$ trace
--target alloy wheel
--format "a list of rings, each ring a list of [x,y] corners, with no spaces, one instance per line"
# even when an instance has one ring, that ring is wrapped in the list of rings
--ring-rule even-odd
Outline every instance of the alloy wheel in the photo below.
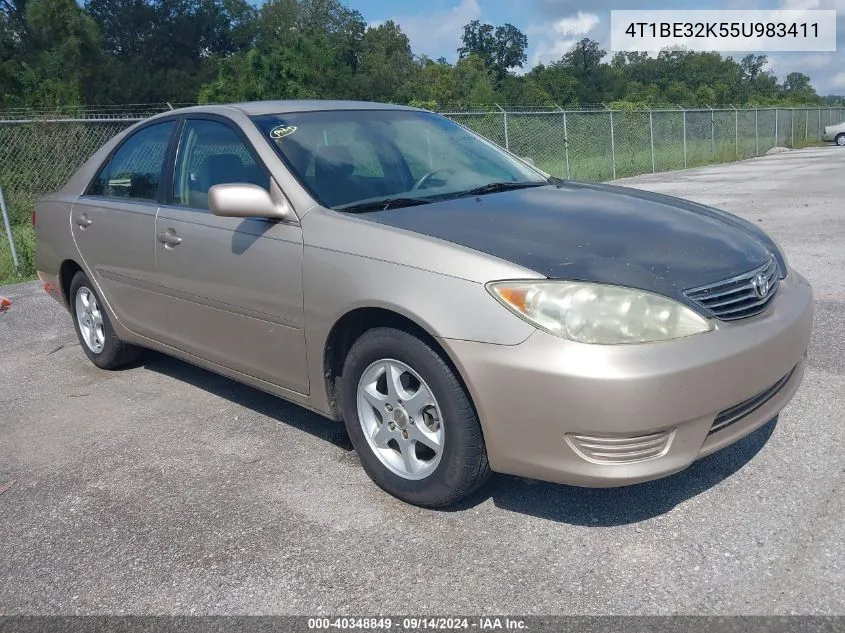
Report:
[[[443,452],[445,437],[440,408],[431,390],[419,374],[406,364],[394,359],[383,359],[373,363],[363,372],[357,388],[357,405],[359,421],[368,444],[381,463],[398,476],[411,480],[423,479],[433,473],[440,462]]]
[[[95,295],[87,286],[81,286],[76,294],[75,305],[78,326],[83,339],[87,346],[93,353],[98,354],[103,350],[105,342],[104,322],[102,312]]]

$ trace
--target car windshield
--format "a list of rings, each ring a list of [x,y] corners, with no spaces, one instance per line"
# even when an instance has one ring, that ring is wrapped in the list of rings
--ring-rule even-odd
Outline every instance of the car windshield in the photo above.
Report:
[[[542,174],[475,134],[445,118],[428,112],[408,110],[335,110],[258,116],[253,119],[298,179],[321,204],[334,209],[358,212],[423,204],[438,200],[546,184],[547,180]]]

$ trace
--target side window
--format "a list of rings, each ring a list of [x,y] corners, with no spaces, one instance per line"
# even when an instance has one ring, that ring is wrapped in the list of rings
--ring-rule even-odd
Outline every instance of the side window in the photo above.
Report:
[[[202,209],[208,209],[208,189],[214,185],[228,183],[246,183],[258,185],[269,191],[270,187],[269,178],[239,136],[228,126],[217,121],[188,119],[184,128],[178,153],[173,195],[176,204]]]
[[[162,169],[171,135],[175,126],[174,120],[142,128],[126,139],[103,167],[89,186],[86,195],[95,195],[133,200],[157,201]]]

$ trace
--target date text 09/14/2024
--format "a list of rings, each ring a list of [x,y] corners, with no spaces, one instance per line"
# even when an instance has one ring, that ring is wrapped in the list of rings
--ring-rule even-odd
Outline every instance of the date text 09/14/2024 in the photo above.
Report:
[[[518,618],[487,616],[473,617],[405,617],[401,618],[381,617],[317,617],[308,619],[308,628],[314,630],[334,630],[338,629],[353,630],[393,630],[404,631],[427,630],[467,630],[471,629],[486,630],[526,630],[526,622]]]

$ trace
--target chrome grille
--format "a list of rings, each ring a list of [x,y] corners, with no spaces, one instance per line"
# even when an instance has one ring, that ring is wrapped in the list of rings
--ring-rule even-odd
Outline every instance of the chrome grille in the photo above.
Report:
[[[778,393],[789,380],[796,369],[794,367],[789,373],[784,376],[776,383],[767,389],[759,393],[751,398],[725,410],[719,413],[715,419],[708,434],[711,434],[727,427],[739,421],[762,406]]]
[[[736,320],[756,315],[764,311],[777,292],[779,284],[779,269],[775,258],[771,257],[767,263],[753,270],[722,281],[683,291],[686,297],[697,303],[711,315],[722,320]],[[765,293],[759,292],[763,287],[767,289]]]
[[[670,431],[660,431],[638,436],[597,436],[577,434],[567,434],[566,439],[575,450],[588,460],[596,462],[611,464],[622,464],[644,460],[659,456],[665,452],[670,438]]]

